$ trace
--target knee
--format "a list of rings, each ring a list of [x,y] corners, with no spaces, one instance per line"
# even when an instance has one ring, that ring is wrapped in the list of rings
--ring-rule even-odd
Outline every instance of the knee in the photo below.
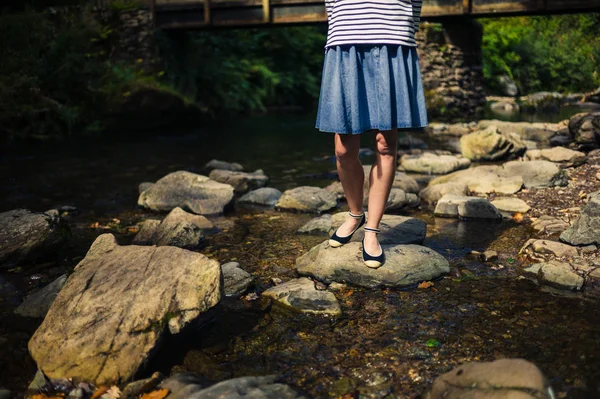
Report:
[[[347,147],[343,146],[336,146],[335,150],[335,154],[338,161],[343,164],[358,160],[358,152],[354,151],[353,151]]]
[[[376,138],[376,150],[380,155],[385,156],[395,156],[396,147],[395,143],[388,139],[382,134],[378,134]]]

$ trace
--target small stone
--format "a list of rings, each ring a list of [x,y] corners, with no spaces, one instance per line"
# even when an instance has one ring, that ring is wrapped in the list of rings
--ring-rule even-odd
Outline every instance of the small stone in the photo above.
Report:
[[[326,214],[319,217],[312,219],[304,225],[298,229],[297,233],[303,234],[324,235],[328,234],[329,230],[331,229],[332,219],[332,215]]]
[[[496,251],[490,250],[486,250],[482,255],[482,260],[485,262],[493,262],[498,260],[498,254]]]
[[[596,252],[598,248],[597,247],[596,245],[588,245],[580,248],[580,253],[583,254],[591,254]]]
[[[43,370],[38,369],[32,381],[29,385],[28,387],[28,391],[33,392],[37,392],[46,385],[49,381],[49,380],[42,371]]]
[[[468,186],[463,183],[444,183],[427,187],[420,192],[419,196],[424,203],[429,204],[435,205],[443,196],[447,194],[451,194],[463,196],[466,196],[468,192]]]
[[[214,159],[210,161],[205,165],[205,168],[211,170],[216,169],[234,171],[241,171],[243,170],[243,166],[238,163],[231,163]]]
[[[226,296],[238,296],[244,293],[254,281],[254,278],[247,272],[241,268],[238,262],[229,262],[221,265],[221,269],[223,277],[223,291]]]
[[[567,168],[581,165],[587,161],[587,156],[581,152],[562,147],[555,147],[539,150],[531,150],[526,153],[525,157],[530,160],[544,160],[559,164],[562,168]]]
[[[244,203],[248,203],[257,205],[270,206],[275,206],[279,200],[282,195],[281,191],[274,188],[269,187],[266,187],[251,191],[239,198],[238,202]]]
[[[250,173],[218,169],[214,169],[209,175],[209,178],[215,181],[225,184],[229,184],[234,188],[234,192],[238,194],[245,193],[248,191],[264,187],[269,181],[268,177],[260,170]]]
[[[556,261],[548,261],[550,262],[541,263],[537,275],[539,281],[541,282],[560,289],[580,291],[584,283],[585,279],[575,272],[570,264],[568,263]]]
[[[143,394],[147,393],[155,389],[158,384],[159,384],[163,377],[160,372],[156,372],[149,378],[148,378],[132,382],[126,385],[124,389],[122,390],[121,395],[122,398],[136,398]]]
[[[133,239],[132,244],[137,245],[152,245],[153,241],[153,236],[161,222],[160,220],[152,219],[146,219],[142,224],[139,231]]]
[[[62,275],[54,281],[38,291],[26,297],[22,304],[17,308],[15,309],[15,313],[23,317],[44,318],[53,302],[56,297],[64,285],[67,279],[67,275]]]
[[[332,291],[339,291],[344,289],[348,287],[346,286],[348,285],[336,282],[333,282],[329,285],[328,289]]]
[[[503,217],[496,208],[485,198],[462,196],[447,194],[439,200],[434,212],[435,216],[450,217],[472,218],[495,219],[499,219]]]
[[[276,205],[277,208],[284,210],[288,210],[304,212],[322,212],[327,211],[337,206],[337,197],[330,192],[318,187],[303,186],[288,190],[283,193]]]
[[[580,216],[571,227],[561,234],[560,239],[563,241],[573,245],[581,245],[600,244],[600,194],[591,198],[587,205],[584,207]]]
[[[553,216],[544,215],[532,222],[532,227],[539,233],[546,233],[551,234],[556,233],[560,233],[564,231],[570,227],[569,223],[563,220]]]
[[[83,399],[85,394],[84,390],[81,388],[76,388],[69,392],[67,399]],[[128,396],[123,396],[126,397]]]
[[[498,210],[502,212],[517,213],[517,212],[524,213],[528,212],[531,208],[526,202],[518,198],[508,197],[499,197],[490,203],[495,206]]]
[[[468,159],[459,156],[449,155],[440,155],[433,153],[425,153],[418,155],[403,155],[400,161],[400,167],[409,172],[433,174],[447,174],[460,169],[464,169],[469,167],[471,163]]]
[[[262,295],[266,297],[271,298],[283,304],[296,309],[303,313],[324,314],[336,316],[341,315],[341,308],[334,294],[328,291],[318,291],[313,281],[304,277],[280,284],[265,291]]]

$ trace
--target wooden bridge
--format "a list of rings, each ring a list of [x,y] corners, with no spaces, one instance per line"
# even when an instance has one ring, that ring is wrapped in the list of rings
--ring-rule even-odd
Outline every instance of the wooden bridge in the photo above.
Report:
[[[196,29],[218,27],[243,27],[252,26],[327,22],[327,16],[323,1],[307,0],[151,0],[157,27],[163,29]],[[422,15],[425,20],[431,20],[457,16],[487,17],[496,16],[550,14],[600,11],[600,0],[424,0]]]

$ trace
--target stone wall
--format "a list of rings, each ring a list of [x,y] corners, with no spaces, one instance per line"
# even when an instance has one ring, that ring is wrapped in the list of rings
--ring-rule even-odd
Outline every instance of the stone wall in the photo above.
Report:
[[[483,85],[483,74],[481,50],[482,30],[480,24],[470,19],[456,18],[440,24],[423,23],[417,35],[421,69],[429,113],[432,119],[446,121],[469,120],[477,119],[482,116],[486,101]]]

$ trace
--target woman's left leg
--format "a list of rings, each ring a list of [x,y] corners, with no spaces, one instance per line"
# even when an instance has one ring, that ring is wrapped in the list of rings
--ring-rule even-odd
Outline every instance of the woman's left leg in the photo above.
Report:
[[[375,152],[375,159],[370,172],[369,187],[368,210],[368,217],[366,226],[372,228],[379,228],[379,224],[386,208],[389,195],[395,177],[396,169],[397,147],[397,139],[398,133],[397,128],[389,131],[380,131],[376,133],[375,138],[376,149]],[[380,247],[376,233],[365,231],[365,236],[364,245],[367,252],[375,256],[380,253]]]

